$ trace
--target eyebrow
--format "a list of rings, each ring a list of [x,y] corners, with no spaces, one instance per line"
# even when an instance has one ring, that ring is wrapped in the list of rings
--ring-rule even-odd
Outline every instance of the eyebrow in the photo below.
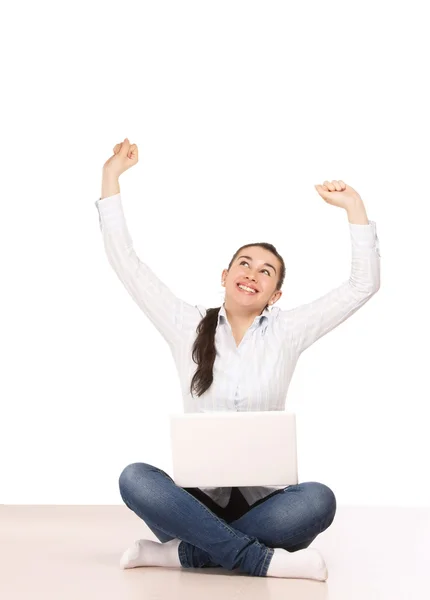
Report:
[[[238,257],[237,261],[238,260],[241,258],[246,258],[246,259],[251,261],[252,263],[252,257],[244,255],[243,255],[239,257]],[[274,266],[269,263],[262,263],[265,265],[272,268],[275,272],[276,275],[276,270]]]

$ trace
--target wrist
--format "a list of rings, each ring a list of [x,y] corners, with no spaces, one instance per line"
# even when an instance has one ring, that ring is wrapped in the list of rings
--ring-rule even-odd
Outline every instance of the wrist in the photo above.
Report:
[[[120,176],[112,172],[107,169],[103,169],[101,196],[102,199],[106,197],[112,196],[120,193],[119,177]]]
[[[346,211],[348,216],[348,219],[351,224],[369,224],[369,222],[364,204],[361,198],[356,198],[346,207]]]

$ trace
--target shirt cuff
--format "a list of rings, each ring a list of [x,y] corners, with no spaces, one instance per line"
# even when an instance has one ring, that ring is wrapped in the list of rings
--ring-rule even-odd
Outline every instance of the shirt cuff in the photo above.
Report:
[[[379,256],[379,240],[377,234],[376,222],[371,220],[370,219],[368,224],[357,224],[349,223],[351,239],[353,244],[361,248],[371,248],[376,247]]]
[[[121,195],[122,194],[118,193],[117,194],[107,197],[103,198],[98,198],[95,202],[95,204],[98,209],[98,210],[103,211],[108,210],[108,209],[118,205],[121,201]]]
[[[120,193],[101,199],[101,197],[95,201],[95,205],[98,211],[100,228],[102,229],[102,220],[106,228],[118,228],[118,223],[122,223],[124,216]]]

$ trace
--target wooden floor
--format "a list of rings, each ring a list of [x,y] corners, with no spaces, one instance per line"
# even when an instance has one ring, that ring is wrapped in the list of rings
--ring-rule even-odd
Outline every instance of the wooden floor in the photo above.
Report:
[[[0,599],[5,600],[111,600],[183,599],[188,600],[242,599],[251,600],[318,600],[322,599],[339,600],[423,600],[430,597],[430,508],[338,507],[334,523],[310,545],[321,551],[327,564],[329,576],[326,582],[296,579],[257,577],[223,569],[197,569],[146,567],[124,570],[119,569],[119,560],[124,550],[137,539],[148,536],[146,527],[138,517],[125,506],[62,506],[0,505]]]

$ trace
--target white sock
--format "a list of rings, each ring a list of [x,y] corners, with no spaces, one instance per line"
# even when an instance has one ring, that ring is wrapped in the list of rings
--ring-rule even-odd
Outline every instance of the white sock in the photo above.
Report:
[[[148,540],[141,539],[136,541],[133,545],[124,552],[120,560],[120,567],[123,569],[145,566],[180,567],[181,565],[179,558],[178,549],[181,540],[175,538],[165,543],[155,542]]]
[[[274,553],[268,568],[267,576],[272,577],[292,578],[315,579],[321,581],[325,581],[329,575],[323,558],[319,552],[313,548],[308,548],[292,552],[286,550],[281,548],[275,548]]]

